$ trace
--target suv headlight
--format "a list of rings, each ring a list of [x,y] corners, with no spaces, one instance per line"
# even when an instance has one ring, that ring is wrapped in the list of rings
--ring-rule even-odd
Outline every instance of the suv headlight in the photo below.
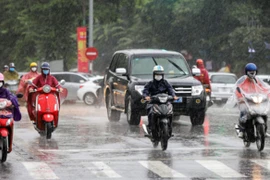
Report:
[[[140,85],[135,85],[135,90],[138,91],[142,96],[142,92],[144,88],[144,86]]]
[[[202,85],[198,85],[196,86],[192,86],[192,96],[199,95],[200,95],[203,90],[203,86]]]

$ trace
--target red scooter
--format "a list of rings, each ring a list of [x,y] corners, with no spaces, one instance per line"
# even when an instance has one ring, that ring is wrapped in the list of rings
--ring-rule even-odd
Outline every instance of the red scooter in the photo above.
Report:
[[[28,114],[31,120],[33,120],[34,128],[41,134],[45,134],[46,138],[50,139],[53,131],[58,127],[58,123],[59,113],[60,107],[63,102],[67,96],[67,89],[63,88],[63,92],[60,92],[60,89],[52,87],[48,85],[44,85],[44,86],[36,89],[28,95],[28,104],[27,106]],[[63,85],[66,81],[62,80],[59,85]],[[31,82],[30,83],[33,85]]]
[[[13,129],[14,121],[12,111],[13,106],[11,101],[7,99],[3,98],[0,98],[0,160],[1,162],[5,162],[7,158],[7,154],[11,152],[12,151],[13,133]],[[20,98],[24,95],[18,93],[17,97]]]

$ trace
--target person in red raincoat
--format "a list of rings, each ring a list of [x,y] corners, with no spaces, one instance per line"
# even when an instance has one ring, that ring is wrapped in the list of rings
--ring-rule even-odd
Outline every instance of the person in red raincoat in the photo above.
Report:
[[[199,68],[201,72],[200,76],[195,76],[196,79],[200,81],[205,88],[209,88],[211,90],[210,80],[209,77],[208,72],[205,68],[204,65],[204,61],[201,59],[197,59],[196,63],[197,67],[198,68]]]
[[[17,92],[17,93],[21,93],[25,94],[23,96],[26,102],[27,102],[28,96],[28,87],[29,87],[28,83],[29,79],[30,81],[37,77],[39,74],[37,70],[38,68],[37,63],[33,62],[30,65],[30,70],[27,74],[23,75],[20,81],[19,86]]]
[[[52,87],[56,88],[56,87],[60,89],[60,93],[61,91],[62,93],[63,89],[59,84],[56,78],[50,74],[50,64],[46,62],[43,62],[41,66],[41,74],[35,78],[32,82],[32,84],[29,88],[29,92],[30,92],[28,96],[27,107],[29,116],[32,121],[34,120],[34,117],[32,113],[34,108],[35,108],[32,103],[31,91],[32,92],[33,92],[35,87],[36,88],[42,87],[45,85],[49,85]]]
[[[251,93],[256,92],[256,87],[258,87],[259,86],[264,93],[265,91],[265,94],[269,94],[270,93],[269,89],[260,79],[255,77],[257,73],[257,66],[253,63],[248,63],[245,67],[245,75],[239,78],[239,80],[237,80],[236,85],[238,87],[242,90],[247,93]],[[245,103],[243,98],[244,98],[240,92],[236,91],[235,90],[235,94],[238,102],[238,107],[240,111],[239,124],[240,128],[238,127],[237,127],[240,131],[239,130],[238,136],[239,138],[243,138],[243,132],[245,128],[245,124],[247,120],[247,107]]]

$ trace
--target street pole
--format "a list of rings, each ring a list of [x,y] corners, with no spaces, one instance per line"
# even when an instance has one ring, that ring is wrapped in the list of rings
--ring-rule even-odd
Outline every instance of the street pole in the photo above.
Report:
[[[89,35],[88,39],[89,37],[88,41],[89,39],[89,47],[93,47],[93,0],[89,0]]]
[[[89,33],[88,40],[89,44],[88,42],[89,45],[87,46],[92,47],[93,47],[93,0],[89,0]],[[91,60],[89,63],[89,67],[90,73],[93,73],[93,66]]]

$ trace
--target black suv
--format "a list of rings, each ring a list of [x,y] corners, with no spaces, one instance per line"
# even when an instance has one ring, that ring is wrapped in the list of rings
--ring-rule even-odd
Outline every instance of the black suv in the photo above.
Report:
[[[128,123],[131,125],[138,125],[142,116],[146,115],[146,104],[141,103],[142,95],[142,91],[146,83],[153,79],[153,75],[152,73],[154,65],[160,65],[164,67],[165,78],[172,86],[176,94],[180,99],[178,103],[173,103],[174,113],[174,119],[179,119],[180,115],[189,115],[192,125],[202,125],[204,121],[206,106],[206,97],[204,89],[200,82],[192,76],[200,74],[200,71],[192,73],[184,57],[180,53],[172,51],[147,49],[129,49],[125,50],[116,51],[113,56],[110,65],[105,74],[104,81],[104,93],[108,119],[111,121],[119,121],[121,112],[126,113]]]

